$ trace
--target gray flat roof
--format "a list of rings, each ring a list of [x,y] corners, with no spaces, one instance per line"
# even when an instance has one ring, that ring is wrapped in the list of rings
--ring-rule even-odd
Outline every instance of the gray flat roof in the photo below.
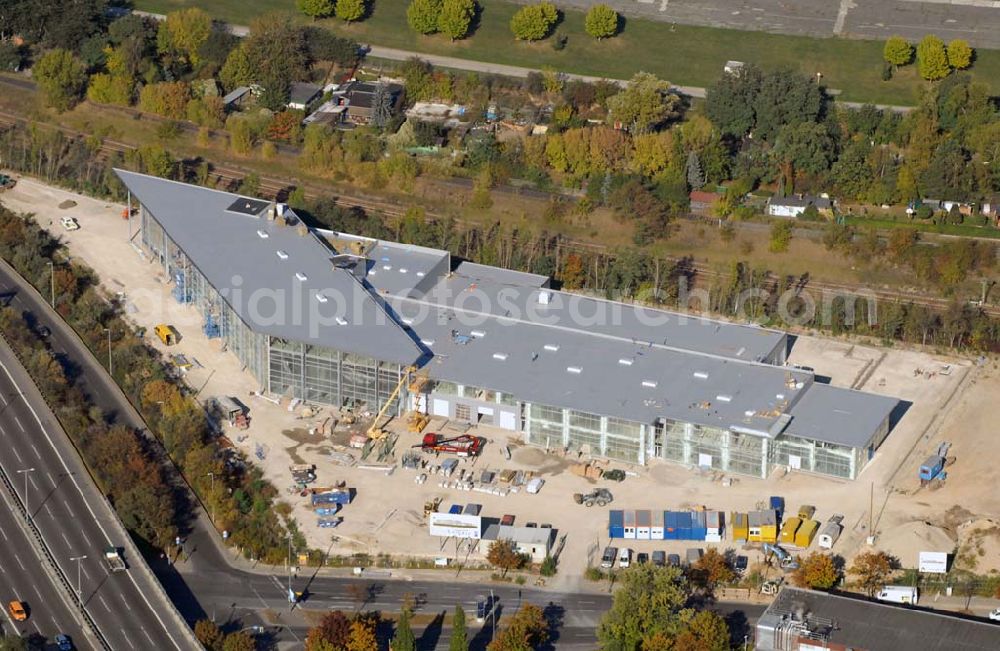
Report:
[[[794,369],[687,352],[640,343],[601,332],[567,328],[480,314],[468,315],[420,300],[389,297],[388,302],[400,317],[413,328],[433,355],[427,366],[430,377],[509,393],[525,401],[648,423],[662,417],[726,429],[735,427],[762,436],[774,436],[783,426],[782,415],[812,382],[812,374]],[[455,334],[469,338],[465,344],[456,341]]]
[[[238,195],[117,169],[117,175],[236,313],[255,331],[284,339],[311,343],[399,364],[414,364],[424,353],[416,342],[384,309],[382,301],[348,270],[334,267],[330,259],[335,255],[314,233],[267,219],[267,210],[256,216],[226,211]],[[317,294],[327,297],[326,303],[319,300]]]
[[[961,618],[953,615],[785,586],[760,618],[757,625],[773,626],[797,611],[805,612],[807,620],[833,644],[870,651],[892,651],[904,649],[918,649],[922,651],[951,651],[1000,650],[1000,626],[994,623]],[[758,640],[758,648],[764,651],[775,648],[769,644],[762,646]]]
[[[831,386],[826,384],[815,383],[791,409],[792,420],[785,432],[790,435],[853,447],[863,447],[869,442],[873,434],[900,402],[895,398]]]
[[[482,540],[511,540],[516,543],[538,545],[551,545],[553,529],[545,527],[529,527],[489,524],[482,533]]]

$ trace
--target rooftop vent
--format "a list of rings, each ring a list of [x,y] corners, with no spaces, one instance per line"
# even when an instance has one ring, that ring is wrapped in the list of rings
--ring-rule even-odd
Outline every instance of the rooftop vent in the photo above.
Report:
[[[303,281],[303,282],[307,280],[307,276],[304,273],[300,272],[296,272],[295,276],[299,281]]]
[[[413,321],[413,319],[412,318],[404,317],[403,319],[402,317],[402,322],[407,325],[412,325]]]
[[[618,361],[619,365],[630,366],[634,363],[634,359],[630,358],[620,358]]]
[[[470,333],[471,336],[477,338],[481,338],[486,336],[486,332],[481,330],[472,330]]]
[[[422,271],[419,271],[415,274],[419,277],[424,277],[425,275],[426,274]]]
[[[544,305],[549,305],[552,298],[552,293],[547,291],[541,291],[538,295],[538,303]]]
[[[328,298],[322,294],[318,292],[315,296],[317,301],[321,303],[326,303],[328,302]]]
[[[285,251],[281,250],[277,250],[276,253],[279,258],[283,260],[284,260],[288,259],[288,255]]]
[[[409,271],[405,268],[400,268],[398,273],[405,274]]]
[[[506,353],[502,353],[498,352],[499,353],[493,353],[492,357],[496,360],[502,361],[506,360],[508,356]]]
[[[339,316],[334,319],[338,323],[336,324],[343,326],[348,324],[347,320],[342,317]]]
[[[383,269],[387,271],[391,270],[392,268],[392,266],[387,264],[388,265],[383,265]]]
[[[578,374],[582,373],[582,369],[581,367],[573,366],[568,366],[566,369],[567,373]]]
[[[727,402],[727,403],[732,401],[732,396],[730,395],[718,395],[717,394],[716,399],[721,402]]]
[[[266,231],[258,229],[256,232],[261,239],[266,239],[270,236],[269,235]]]
[[[543,346],[544,350],[552,352],[556,352],[560,349],[559,345],[553,344],[547,344]]]
[[[642,382],[642,386],[648,388],[656,388],[658,384],[656,381],[645,380],[643,381]]]
[[[708,380],[709,374],[705,372],[698,371],[693,373],[693,376],[698,379]]]
[[[435,342],[435,340],[431,339],[421,339],[421,343],[429,347],[433,346]]]

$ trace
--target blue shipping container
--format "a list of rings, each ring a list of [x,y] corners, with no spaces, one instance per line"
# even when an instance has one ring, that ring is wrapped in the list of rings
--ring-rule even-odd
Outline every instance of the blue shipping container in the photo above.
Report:
[[[611,510],[609,513],[609,538],[624,538],[624,528],[623,524],[624,520],[624,515],[622,510]]]
[[[334,491],[323,493],[314,494],[311,501],[313,505],[324,504],[340,504],[342,505],[350,503],[350,492],[345,490],[341,491]]]
[[[616,527],[609,527],[609,537],[613,539],[620,539],[624,538],[624,528],[620,526]]]
[[[448,512],[450,514],[462,514],[463,510],[463,506],[461,505],[451,505]]]

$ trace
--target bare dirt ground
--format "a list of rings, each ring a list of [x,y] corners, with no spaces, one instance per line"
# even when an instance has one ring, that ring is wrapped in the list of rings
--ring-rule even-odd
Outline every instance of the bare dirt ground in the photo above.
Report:
[[[35,213],[39,222],[64,239],[71,253],[95,269],[110,292],[125,292],[130,319],[151,331],[156,323],[171,323],[181,332],[181,341],[164,352],[185,355],[192,364],[183,376],[202,401],[221,395],[235,396],[251,409],[251,426],[245,431],[226,429],[225,434],[279,487],[312,546],[337,553],[385,553],[410,557],[455,556],[455,549],[428,535],[423,516],[424,501],[441,496],[444,505],[479,503],[485,516],[515,515],[518,523],[551,524],[565,540],[560,573],[550,584],[568,590],[580,585],[583,567],[596,560],[607,541],[607,510],[575,505],[570,496],[599,484],[568,472],[570,460],[519,444],[508,432],[483,427],[473,432],[490,440],[479,460],[460,462],[460,469],[533,469],[547,483],[537,496],[521,492],[504,496],[439,487],[440,477],[431,477],[421,486],[414,482],[416,473],[398,467],[398,458],[420,438],[397,422],[391,428],[399,433],[395,472],[337,465],[330,453],[348,451],[357,459],[360,451],[343,448],[351,432],[363,432],[367,423],[341,424],[332,438],[311,432],[325,417],[340,418],[326,407],[311,406],[311,415],[251,394],[261,387],[221,345],[204,337],[198,312],[173,300],[160,268],[144,257],[127,237],[137,229],[121,218],[121,206],[66,192],[23,178],[16,188],[0,196],[0,201],[15,211]],[[996,478],[993,405],[1000,392],[1000,374],[993,358],[981,365],[966,359],[909,350],[881,349],[840,340],[803,336],[796,341],[790,362],[811,366],[836,385],[895,396],[910,403],[883,446],[854,483],[777,469],[766,480],[704,472],[662,462],[627,469],[633,474],[621,484],[610,484],[617,508],[680,508],[700,506],[727,511],[749,510],[770,495],[784,495],[789,511],[801,504],[815,504],[821,523],[835,512],[845,514],[845,531],[833,551],[849,558],[863,546],[873,520],[877,547],[883,537],[898,547],[891,532],[908,523],[927,521],[957,541],[962,531],[989,530],[987,519],[1000,520],[1000,494],[991,487]],[[292,490],[289,464],[315,463],[320,486],[344,481],[358,492],[355,501],[342,510],[343,525],[333,530],[319,528],[306,500]],[[936,490],[919,487],[916,467],[943,439],[951,442],[955,460],[946,483]],[[1000,538],[992,533],[964,534],[982,572],[997,565]],[[628,541],[636,551],[662,550],[683,554],[686,547],[709,545],[677,541]],[[68,233],[60,227],[59,217],[76,216],[82,229]],[[500,445],[511,445],[512,460],[503,459]],[[72,209],[57,208],[66,198],[78,202]],[[427,431],[438,431],[444,422],[434,418]],[[975,527],[960,526],[971,519],[979,522]]]

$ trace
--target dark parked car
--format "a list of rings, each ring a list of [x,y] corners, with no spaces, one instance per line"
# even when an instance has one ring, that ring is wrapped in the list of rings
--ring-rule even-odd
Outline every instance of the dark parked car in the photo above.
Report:
[[[537,528],[537,523],[533,522],[529,522],[525,524],[525,527],[530,528]]]
[[[664,551],[658,551],[660,550],[652,552],[652,561],[653,565],[661,567],[665,565],[666,561],[666,555]]]
[[[737,573],[742,574],[747,570],[748,566],[748,557],[744,555],[740,555],[735,558],[734,568]]]
[[[645,564],[649,562],[649,555],[644,552],[639,552],[636,557],[636,563],[642,565],[640,564]]]
[[[680,560],[680,556],[677,554],[669,554],[667,557],[667,563],[672,566],[679,567],[681,563]]]

